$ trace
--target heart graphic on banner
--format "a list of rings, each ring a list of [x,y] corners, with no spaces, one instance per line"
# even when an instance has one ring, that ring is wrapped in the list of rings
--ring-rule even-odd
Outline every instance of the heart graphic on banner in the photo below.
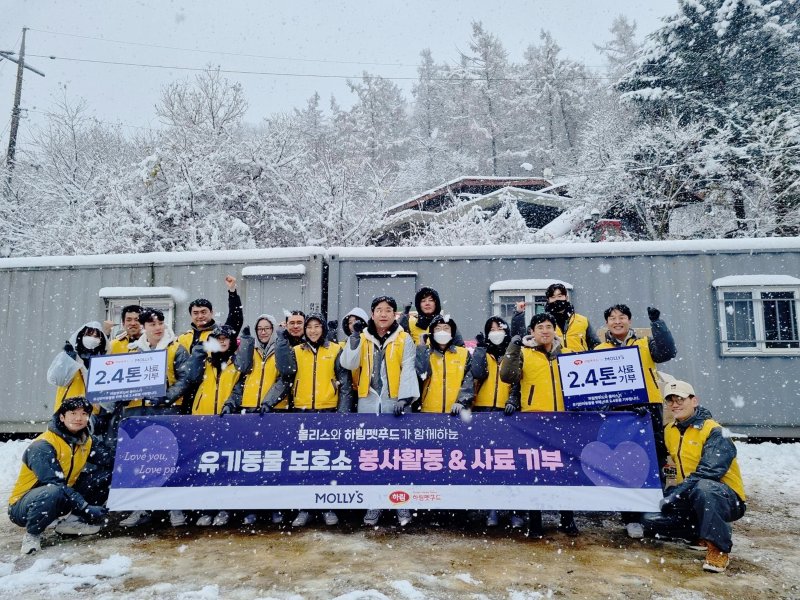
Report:
[[[115,478],[119,477],[132,487],[160,487],[176,472],[179,455],[179,448],[177,439],[171,430],[161,425],[153,425],[146,427],[132,438],[124,429],[120,427],[115,466]]]
[[[635,488],[641,488],[647,480],[650,463],[647,453],[640,445],[630,441],[621,442],[612,450],[606,443],[595,441],[586,445],[581,453],[580,459],[583,472],[595,485],[600,486]]]

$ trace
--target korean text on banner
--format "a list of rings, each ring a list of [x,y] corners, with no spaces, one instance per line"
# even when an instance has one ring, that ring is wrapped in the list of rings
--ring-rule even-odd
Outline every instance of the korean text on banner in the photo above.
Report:
[[[107,355],[91,358],[89,370],[89,381],[87,385],[87,399],[93,403],[126,401],[136,399],[160,397],[166,395],[166,350],[148,352]]]
[[[557,358],[566,410],[578,410],[595,409],[614,406],[644,404],[648,403],[646,385],[638,346],[626,346],[617,348],[587,352],[563,354]]]

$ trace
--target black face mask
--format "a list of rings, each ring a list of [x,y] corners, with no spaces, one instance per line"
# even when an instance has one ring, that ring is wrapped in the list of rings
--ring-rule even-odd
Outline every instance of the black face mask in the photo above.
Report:
[[[553,314],[562,313],[567,312],[572,310],[572,306],[570,302],[566,300],[553,300],[555,301],[548,302],[546,306],[546,312]]]

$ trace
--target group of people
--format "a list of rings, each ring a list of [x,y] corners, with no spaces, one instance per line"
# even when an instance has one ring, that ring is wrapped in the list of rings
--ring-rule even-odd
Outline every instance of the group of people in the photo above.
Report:
[[[107,519],[105,502],[119,419],[129,416],[189,414],[202,415],[266,412],[348,412],[401,415],[412,411],[457,415],[463,412],[565,411],[556,358],[562,354],[637,345],[645,375],[648,403],[642,406],[617,408],[649,416],[653,424],[659,465],[675,464],[677,486],[666,488],[660,514],[623,513],[628,534],[682,537],[706,552],[704,570],[724,571],[731,551],[731,522],[743,516],[746,501],[734,447],[685,381],[662,382],[656,366],[676,356],[674,338],[656,308],[648,308],[651,335],[640,338],[632,327],[633,317],[630,307],[619,303],[604,310],[606,333],[600,341],[587,318],[576,312],[562,283],[553,283],[546,291],[547,305],[526,324],[524,303],[509,322],[498,316],[488,317],[470,353],[452,316],[443,312],[438,291],[425,286],[416,293],[413,310],[398,311],[398,304],[390,295],[373,298],[369,313],[357,306],[341,318],[344,341],[337,341],[339,324],[316,312],[289,311],[281,322],[270,314],[261,314],[246,328],[235,278],[228,275],[228,315],[224,324],[215,323],[212,303],[202,298],[189,303],[191,329],[176,337],[159,309],[131,305],[121,311],[122,334],[109,340],[111,323],[88,322],[71,336],[48,370],[48,380],[57,387],[54,414],[47,430],[25,452],[19,479],[8,502],[11,521],[26,528],[22,553],[38,551],[42,533],[51,522],[62,535],[96,533]],[[164,349],[167,355],[166,396],[93,407],[84,398],[90,358],[108,353],[145,352]],[[223,526],[231,519],[227,510],[199,514],[195,524]],[[154,517],[149,511],[134,511],[119,523],[126,528],[141,525]],[[580,534],[572,512],[561,511],[559,528],[570,536]],[[541,511],[528,511],[528,536],[543,536]],[[188,523],[186,512],[172,509],[168,516],[173,527]],[[310,510],[299,510],[291,525],[304,527],[314,515]],[[367,510],[364,525],[378,525],[382,510]],[[395,510],[400,527],[412,521],[411,510]],[[327,509],[321,516],[326,525],[338,524],[336,512]],[[500,513],[491,509],[486,516],[486,526],[498,526]],[[663,404],[670,406],[675,419],[664,427]],[[511,526],[523,527],[523,515],[511,512]],[[244,522],[251,525],[258,517],[256,512],[244,515]],[[273,511],[272,523],[283,522],[283,512]]]

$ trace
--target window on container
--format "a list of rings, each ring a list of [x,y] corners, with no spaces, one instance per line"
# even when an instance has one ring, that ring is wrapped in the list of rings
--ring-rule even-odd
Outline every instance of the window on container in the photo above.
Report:
[[[510,322],[516,311],[516,303],[523,301],[526,303],[526,322],[529,322],[533,315],[543,312],[546,304],[546,298],[544,294],[544,290],[528,291],[518,290],[520,291],[512,291],[494,292],[493,306],[495,314]]]
[[[756,336],[752,296],[752,292],[723,292],[727,338],[726,342],[729,348],[756,348]]]
[[[765,344],[767,348],[800,348],[800,341],[798,337],[798,326],[795,293],[786,291],[779,292],[761,292],[765,335]]]
[[[112,330],[111,336],[115,337],[123,331],[121,324],[121,312],[124,307],[130,305],[139,305],[145,308],[154,308],[163,312],[166,324],[174,329],[174,308],[175,304],[172,298],[145,297],[135,298],[114,298],[108,300],[107,314],[107,318],[115,324]]]
[[[720,323],[722,328],[722,350],[724,354],[796,354],[800,349],[799,320],[800,288],[792,290],[760,289],[719,290],[720,307],[723,312]]]

